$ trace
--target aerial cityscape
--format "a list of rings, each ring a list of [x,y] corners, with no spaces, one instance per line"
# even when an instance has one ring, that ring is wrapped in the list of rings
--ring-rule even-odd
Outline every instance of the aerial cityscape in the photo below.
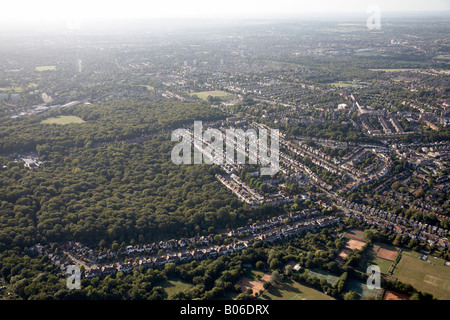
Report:
[[[320,11],[304,16],[249,17],[213,19],[147,21],[143,19],[93,23],[93,18],[41,24],[32,29],[0,24],[0,282],[0,300],[245,300],[249,301],[294,300],[450,300],[450,9],[426,12],[378,11],[320,16]]]

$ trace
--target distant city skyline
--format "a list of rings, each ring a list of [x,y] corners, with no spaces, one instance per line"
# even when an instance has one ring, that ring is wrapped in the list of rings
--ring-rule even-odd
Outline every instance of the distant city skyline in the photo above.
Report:
[[[325,0],[308,1],[300,0],[230,0],[226,1],[190,0],[185,1],[177,0],[155,1],[131,0],[126,1],[112,0],[73,0],[69,1],[49,0],[24,0],[22,1],[11,1],[2,4],[0,15],[1,21],[44,21],[64,19],[123,19],[170,18],[249,17],[262,16],[267,17],[271,15],[313,13],[365,13],[368,7],[374,5],[378,6],[382,12],[398,11],[402,12],[423,11],[443,11],[450,10],[450,1],[444,0],[347,0],[343,1]]]

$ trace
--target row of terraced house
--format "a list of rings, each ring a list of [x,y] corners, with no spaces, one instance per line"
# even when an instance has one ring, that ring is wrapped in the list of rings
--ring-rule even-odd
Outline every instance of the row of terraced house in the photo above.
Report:
[[[213,258],[242,250],[249,246],[249,240],[238,240],[237,242],[227,245],[223,245],[189,251],[173,253],[160,256],[153,256],[129,262],[122,263],[118,262],[100,267],[95,267],[85,271],[85,277],[90,278],[113,274],[120,272],[129,272],[137,268],[158,268],[163,266],[167,263],[182,263],[197,260]],[[308,221],[297,223],[293,225],[284,225],[279,228],[261,233],[253,234],[251,238],[261,240],[267,242],[272,242],[290,236],[297,235],[306,230],[313,231],[326,226],[340,222],[340,217],[327,216],[319,219],[311,219]]]
[[[86,278],[90,278],[113,274],[117,272],[129,272],[142,266],[144,268],[156,268],[164,266],[167,263],[181,263],[195,260],[199,260],[209,258],[213,258],[238,251],[248,247],[248,241],[240,241],[233,244],[200,249],[196,249],[191,251],[180,252],[168,254],[161,256],[153,256],[137,260],[133,262],[123,262],[125,263],[118,262],[100,267],[96,267],[86,270],[84,275]]]
[[[426,224],[390,213],[371,207],[360,204],[350,202],[346,200],[338,200],[338,203],[352,210],[348,215],[351,215],[360,220],[364,221],[369,224],[376,225],[381,228],[390,230],[398,234],[406,235],[412,239],[416,239],[423,242],[427,242],[431,246],[437,246],[443,248],[450,248],[448,241],[448,237],[449,231],[439,227]]]

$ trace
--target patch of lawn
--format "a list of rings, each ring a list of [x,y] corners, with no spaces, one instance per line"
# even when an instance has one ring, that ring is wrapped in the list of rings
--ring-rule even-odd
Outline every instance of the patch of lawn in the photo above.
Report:
[[[162,287],[166,293],[168,298],[169,297],[179,292],[186,291],[194,287],[194,285],[190,283],[185,282],[181,280],[165,280],[165,281],[159,284],[158,285]]]
[[[423,255],[416,252],[408,251],[402,253],[402,257],[395,270],[393,275],[397,277],[401,282],[409,283],[420,291],[431,293],[436,299],[450,299],[450,267],[444,265],[444,260],[429,256],[425,262],[419,258]]]
[[[281,283],[273,286],[269,289],[263,292],[259,299],[266,300],[333,300],[335,299],[315,289],[308,287],[297,282],[289,279],[287,279]]]
[[[47,124],[64,124],[81,123],[85,122],[84,120],[78,117],[74,116],[59,116],[55,117],[47,118],[40,123]]]
[[[225,91],[205,91],[203,92],[197,92],[189,94],[192,96],[196,95],[199,99],[201,99],[207,101],[208,96],[216,97],[220,98],[224,100],[232,99],[235,96]]]
[[[35,68],[35,70],[40,72],[43,71],[51,71],[56,70],[56,66],[39,66]]]

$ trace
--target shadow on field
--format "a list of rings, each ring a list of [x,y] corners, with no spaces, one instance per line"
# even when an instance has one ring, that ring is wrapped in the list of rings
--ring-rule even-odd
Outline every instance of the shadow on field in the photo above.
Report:
[[[290,292],[299,294],[302,293],[299,289],[293,286],[293,280],[291,279],[287,279],[282,282],[282,283],[275,284],[267,291],[271,294],[278,297],[282,297],[282,295],[281,291]]]

